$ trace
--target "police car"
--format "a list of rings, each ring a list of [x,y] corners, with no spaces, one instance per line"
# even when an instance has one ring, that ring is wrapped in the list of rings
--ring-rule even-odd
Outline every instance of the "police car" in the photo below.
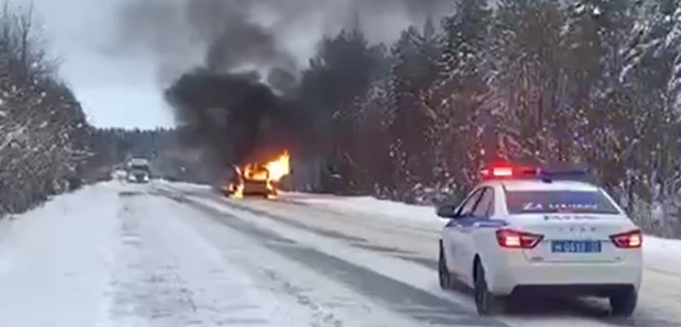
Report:
[[[439,279],[442,289],[450,289],[458,285],[464,285],[473,289],[476,308],[480,315],[502,313],[506,301],[513,296],[537,294],[574,297],[593,296],[609,299],[612,315],[629,317],[635,310],[642,277],[642,232],[604,190],[580,178],[586,176],[586,170],[547,170],[498,164],[482,170],[482,181],[459,206],[444,205],[437,209],[438,216],[450,219],[442,231],[439,247]]]

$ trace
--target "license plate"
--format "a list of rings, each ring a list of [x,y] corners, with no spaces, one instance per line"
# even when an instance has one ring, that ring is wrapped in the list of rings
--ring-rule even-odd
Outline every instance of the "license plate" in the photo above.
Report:
[[[597,253],[601,252],[601,241],[552,241],[551,246],[552,252],[557,253]]]

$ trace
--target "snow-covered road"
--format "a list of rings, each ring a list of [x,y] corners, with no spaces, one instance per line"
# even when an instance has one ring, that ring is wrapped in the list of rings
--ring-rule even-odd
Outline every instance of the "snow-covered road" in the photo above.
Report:
[[[448,325],[455,325],[468,319],[467,315],[474,310],[471,297],[466,293],[445,293],[439,289],[436,272],[437,241],[439,233],[445,221],[438,218],[432,209],[364,198],[351,199],[316,195],[290,194],[276,201],[252,199],[240,200],[225,199],[206,188],[188,185],[172,185],[174,189],[192,201],[250,222],[259,227],[285,235],[320,252],[431,295],[446,301],[434,306],[430,305],[429,309],[447,313]],[[607,316],[608,310],[605,301],[574,301],[568,302],[542,299],[514,304],[514,314],[498,319],[493,322],[509,326],[661,326],[681,326],[681,315],[676,308],[681,308],[681,241],[664,240],[648,237],[646,243],[646,265],[641,304],[634,318],[623,320],[616,320]],[[364,289],[374,298],[391,306],[400,301],[396,298],[381,298],[380,292]],[[419,312],[414,318],[423,322],[433,322],[433,316]],[[472,325],[480,325],[489,323],[476,320]],[[401,311],[401,303],[394,310]]]
[[[146,185],[129,185],[112,182],[88,187],[73,194],[59,196],[45,205],[15,219],[0,221],[0,326],[55,327],[81,327],[280,326],[284,327],[325,326],[466,326],[551,327],[626,326],[681,327],[681,282],[681,251],[674,257],[674,242],[654,240],[655,246],[666,250],[652,252],[647,267],[641,306],[634,318],[621,321],[610,320],[599,303],[518,303],[517,313],[494,319],[481,319],[475,313],[469,296],[462,293],[445,293],[438,288],[435,270],[437,232],[443,223],[436,217],[412,219],[406,216],[425,215],[412,208],[393,206],[399,212],[362,206],[356,203],[349,205],[315,196],[293,195],[274,201],[252,199],[232,200],[221,197],[205,187],[157,182]]]

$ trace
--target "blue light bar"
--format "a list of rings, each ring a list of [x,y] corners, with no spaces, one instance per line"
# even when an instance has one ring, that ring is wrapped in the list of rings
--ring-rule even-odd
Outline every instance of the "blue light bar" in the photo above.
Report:
[[[536,177],[548,182],[558,180],[573,180],[578,181],[589,180],[592,176],[589,170],[585,168],[559,169],[552,169],[540,168],[536,170]]]

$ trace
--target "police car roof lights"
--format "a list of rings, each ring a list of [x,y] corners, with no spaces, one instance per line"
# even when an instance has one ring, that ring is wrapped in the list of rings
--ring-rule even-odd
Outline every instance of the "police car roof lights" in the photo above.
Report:
[[[515,178],[524,178],[533,177],[537,175],[537,170],[536,168],[517,166],[519,165],[512,165],[508,163],[497,163],[484,167],[480,172],[483,179]]]
[[[507,163],[496,163],[485,167],[480,171],[483,180],[498,179],[539,179],[545,182],[551,182],[555,180],[570,180],[577,181],[590,180],[591,176],[586,168],[549,168],[515,165]]]

